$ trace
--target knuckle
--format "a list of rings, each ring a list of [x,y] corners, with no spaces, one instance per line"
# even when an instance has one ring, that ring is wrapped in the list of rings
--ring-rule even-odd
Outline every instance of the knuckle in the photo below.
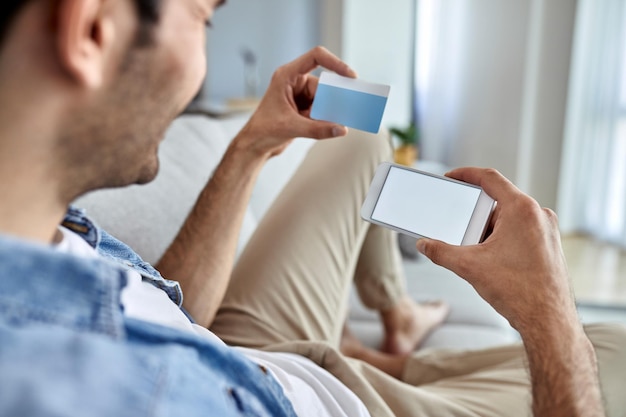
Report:
[[[497,184],[501,183],[504,177],[497,169],[493,168],[486,168],[483,173],[482,178],[483,176],[482,180],[485,183]]]
[[[541,207],[539,205],[535,200],[528,196],[523,194],[519,194],[516,199],[516,203],[519,212],[523,215],[527,217],[538,217],[539,212],[541,211]]]
[[[552,209],[548,208],[544,208],[542,209],[549,222],[553,225],[558,225],[559,219],[558,221],[558,216]]]
[[[326,48],[320,45],[316,45],[311,51],[311,52],[316,55],[325,54],[329,51]]]
[[[491,178],[498,178],[502,177],[501,173],[496,169],[494,168],[486,168],[485,171],[485,176]]]
[[[538,207],[534,200],[526,196],[521,196],[519,200],[520,200],[520,206],[522,210],[528,213],[534,213]]]
[[[283,79],[284,77],[284,73],[286,72],[286,68],[283,64],[283,66],[277,68],[273,74],[272,77],[272,82],[275,82]]]
[[[543,208],[543,210],[546,216],[551,219],[555,221],[558,217],[556,213],[551,209],[546,207],[547,208]]]

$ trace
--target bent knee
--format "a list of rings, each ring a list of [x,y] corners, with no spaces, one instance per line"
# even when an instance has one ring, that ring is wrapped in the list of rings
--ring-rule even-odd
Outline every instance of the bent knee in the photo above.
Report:
[[[391,161],[393,153],[393,148],[390,135],[386,129],[382,129],[378,134],[372,134],[360,131],[351,128],[348,134],[344,139],[347,145],[351,147],[353,152],[358,154],[358,156],[364,160],[368,159],[373,162],[376,166],[382,162]]]
[[[594,347],[596,354],[598,366],[600,383],[603,394],[607,416],[621,416],[626,408],[626,396],[623,395],[623,381],[626,374],[626,326],[617,324],[596,324],[585,326],[585,330]]]
[[[585,331],[594,346],[596,350],[604,349],[605,350],[613,350],[617,349],[626,350],[626,325],[611,323],[599,323],[595,324],[585,325]]]

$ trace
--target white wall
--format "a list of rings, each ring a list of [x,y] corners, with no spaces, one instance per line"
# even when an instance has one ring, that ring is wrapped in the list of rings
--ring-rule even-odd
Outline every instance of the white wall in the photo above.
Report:
[[[422,153],[425,158],[437,160],[452,166],[474,166],[495,167],[546,206],[555,207],[567,92],[567,84],[574,19],[576,4],[575,0],[521,0],[504,2],[500,0],[440,0],[439,4],[442,8],[437,18],[435,48],[431,57],[433,66],[428,82],[429,90],[424,93],[422,113],[424,126],[424,141]]]
[[[526,40],[529,16],[529,6],[527,1],[504,2],[497,0],[475,0],[468,2],[450,0],[443,3],[436,16],[438,24],[433,42],[432,70],[428,82],[428,89],[422,101],[422,122],[424,126],[423,156],[427,159],[437,160],[452,166],[474,165],[496,167],[509,177],[515,176],[524,77]]]
[[[410,121],[412,89],[413,25],[414,0],[388,0],[384,2],[368,0],[336,0],[343,5],[342,56],[358,73],[360,78],[374,82],[391,85],[391,90],[383,121],[384,125],[403,125]]]
[[[543,205],[555,209],[557,202],[568,96],[568,90],[577,2],[573,0],[533,0],[534,23],[528,46],[528,61],[519,149],[518,168],[516,179],[519,187],[534,197]]]
[[[324,46],[338,56],[343,57],[343,25],[345,9],[343,0],[322,0],[319,2],[320,12],[319,30],[320,34],[320,44]]]
[[[459,79],[455,81],[457,98],[455,111],[445,123],[449,124],[445,162],[453,166],[465,165],[496,166],[509,176],[515,175],[515,164],[511,162],[516,160],[524,66],[526,33],[528,14],[526,1],[502,2],[495,0],[474,0],[468,5],[462,26],[464,30],[460,33],[462,45],[459,49]]]
[[[275,69],[279,66],[290,61],[319,43],[319,6],[315,0],[232,0],[217,11],[213,21],[213,28],[210,32],[207,45],[208,57],[208,72],[204,87],[203,95],[212,99],[240,98],[244,93],[244,67],[240,52],[242,47],[247,47],[256,52],[260,59],[259,74],[261,94],[265,91]]]

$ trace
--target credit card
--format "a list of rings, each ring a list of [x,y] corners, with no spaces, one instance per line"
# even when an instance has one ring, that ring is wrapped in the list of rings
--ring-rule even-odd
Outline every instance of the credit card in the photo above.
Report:
[[[381,84],[377,84],[345,77],[329,72],[322,72],[312,106],[310,117],[313,119],[334,122],[352,128],[378,134],[391,86]]]

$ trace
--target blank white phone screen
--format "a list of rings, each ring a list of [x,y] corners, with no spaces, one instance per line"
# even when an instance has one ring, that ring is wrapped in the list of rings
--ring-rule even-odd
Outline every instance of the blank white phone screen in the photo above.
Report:
[[[425,237],[432,238],[457,245],[461,244],[480,195],[480,189],[394,167],[391,167],[372,214],[372,219]]]

